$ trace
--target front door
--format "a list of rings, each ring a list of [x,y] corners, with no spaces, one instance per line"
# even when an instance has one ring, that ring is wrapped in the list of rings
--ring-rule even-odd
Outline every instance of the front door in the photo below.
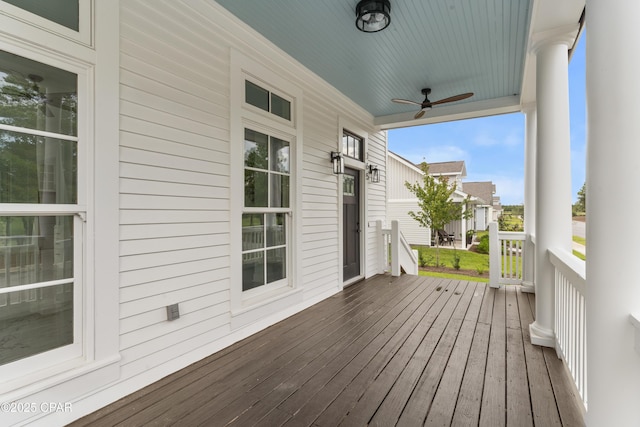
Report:
[[[359,172],[353,169],[345,168],[343,183],[343,280],[346,281],[360,275],[360,195]]]

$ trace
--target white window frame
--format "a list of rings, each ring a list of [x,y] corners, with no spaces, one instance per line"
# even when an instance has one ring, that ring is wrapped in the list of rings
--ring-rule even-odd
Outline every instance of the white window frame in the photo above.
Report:
[[[290,195],[290,199],[289,207],[247,207],[243,205],[242,214],[256,214],[285,213],[286,251],[287,251],[286,264],[286,278],[251,289],[242,292],[244,301],[250,300],[266,293],[270,293],[284,287],[292,287],[291,276],[293,272],[291,265],[292,256],[291,249],[291,245],[292,241],[291,234],[293,210],[293,185],[295,178],[293,175],[294,167],[292,160],[295,155],[295,140],[293,135],[275,131],[267,128],[262,124],[245,121],[244,129],[250,129],[265,134],[270,138],[275,137],[285,141],[289,142],[290,158],[289,189]],[[268,184],[268,204],[270,204],[270,193],[271,189]],[[260,250],[266,254],[267,248],[265,240],[265,246]],[[263,171],[270,175],[271,173],[278,174],[268,169]],[[242,250],[243,255],[249,251]],[[258,169],[248,168],[252,171]],[[243,170],[247,169],[243,165]]]
[[[32,129],[21,128],[0,124],[0,129],[36,135],[44,135],[77,142],[77,204],[32,204],[6,203],[0,204],[0,215],[5,216],[74,216],[74,272],[73,276],[74,290],[74,340],[72,344],[57,348],[0,366],[0,377],[7,381],[0,385],[0,394],[34,381],[34,375],[27,374],[45,370],[54,366],[72,366],[80,363],[87,358],[87,346],[91,341],[87,333],[84,316],[92,311],[86,300],[86,234],[86,221],[90,197],[87,186],[92,180],[88,178],[87,174],[91,167],[92,149],[89,141],[92,124],[89,106],[92,102],[91,90],[92,84],[91,67],[54,58],[15,47],[0,42],[0,49],[47,65],[73,73],[77,76],[78,118],[77,136],[54,134]],[[41,288],[43,284],[29,285],[4,288],[6,293],[34,287]]]
[[[297,246],[301,240],[301,222],[297,214],[301,212],[302,164],[302,115],[303,93],[300,88],[272,70],[234,49],[231,49],[231,82],[230,99],[231,119],[230,146],[231,177],[230,259],[231,275],[230,291],[231,297],[231,329],[236,329],[257,321],[275,312],[289,308],[293,305],[302,301],[302,289],[299,285],[301,259]],[[288,141],[290,145],[290,208],[244,208],[244,131],[247,128]],[[242,213],[286,211],[288,252],[287,261],[287,279],[242,292]],[[282,118],[245,102],[245,79],[291,102],[291,120]]]
[[[72,29],[65,26],[49,20],[41,16],[1,0],[0,1],[0,13],[31,26],[75,42],[90,46],[93,44],[92,27],[92,12],[94,0],[79,0],[78,31]]]
[[[5,4],[0,4],[0,49],[27,58],[75,73],[79,76],[78,85],[79,106],[78,117],[78,137],[85,149],[86,162],[79,159],[78,184],[78,195],[85,194],[86,220],[84,224],[83,247],[78,249],[83,256],[83,311],[82,315],[83,345],[81,356],[56,365],[47,358],[45,366],[27,366],[20,377],[12,381],[3,378],[0,387],[0,401],[8,402],[29,399],[33,401],[57,401],[61,395],[75,399],[92,394],[121,377],[119,298],[119,232],[119,95],[119,3],[107,1],[92,2],[91,22],[97,22],[92,31],[98,50],[26,23],[5,13]],[[35,414],[16,414],[22,421]],[[14,213],[19,213],[19,206],[15,206]]]

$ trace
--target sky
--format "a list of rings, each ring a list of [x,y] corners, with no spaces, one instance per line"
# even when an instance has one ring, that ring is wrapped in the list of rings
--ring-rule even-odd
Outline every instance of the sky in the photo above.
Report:
[[[524,159],[525,115],[520,113],[390,130],[388,134],[388,145],[390,150],[415,163],[419,163],[425,160],[429,163],[437,162],[465,160],[467,175],[466,182],[491,181],[496,185],[496,196],[500,196],[502,205],[524,204]],[[585,33],[583,33],[569,64],[569,78],[572,198],[574,203],[577,199],[577,193],[585,181],[586,151],[585,45]]]

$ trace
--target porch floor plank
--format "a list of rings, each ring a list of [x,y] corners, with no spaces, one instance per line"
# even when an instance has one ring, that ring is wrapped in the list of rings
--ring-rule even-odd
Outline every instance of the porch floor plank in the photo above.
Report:
[[[273,426],[298,426],[421,425],[436,426],[489,425],[526,426],[581,425],[583,418],[573,385],[565,367],[552,350],[530,345],[528,325],[533,321],[535,297],[521,292],[518,286],[491,289],[482,283],[404,275],[398,278],[380,276],[361,282],[314,306],[200,361],[75,422],[72,426],[150,425]]]

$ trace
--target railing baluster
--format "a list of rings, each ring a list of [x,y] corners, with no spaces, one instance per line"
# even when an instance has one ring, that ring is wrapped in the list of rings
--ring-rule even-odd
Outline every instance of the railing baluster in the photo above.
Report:
[[[586,409],[587,405],[587,383],[586,370],[587,366],[586,343],[586,305],[585,294],[586,288],[585,263],[566,251],[550,250],[550,259],[555,268],[555,324],[556,346],[559,354],[564,360],[569,370]]]

